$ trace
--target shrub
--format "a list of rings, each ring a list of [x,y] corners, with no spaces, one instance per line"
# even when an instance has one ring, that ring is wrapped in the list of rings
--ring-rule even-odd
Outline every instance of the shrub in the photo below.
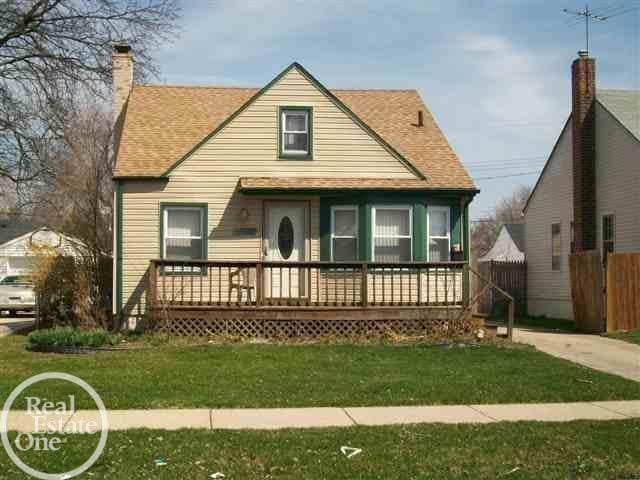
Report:
[[[54,327],[56,328],[36,330],[29,335],[29,341],[30,345],[45,346],[88,347],[99,347],[107,345],[114,345],[120,342],[121,336],[118,334],[114,334],[102,329],[98,329],[87,331],[83,331],[70,327]]]
[[[37,312],[39,325],[45,327],[63,326],[78,327],[84,330],[97,328],[112,327],[108,295],[104,296],[106,285],[110,285],[110,280],[101,274],[100,285],[96,285],[94,276],[106,272],[110,272],[110,268],[102,258],[95,260],[89,255],[74,257],[61,255],[56,249],[45,245],[32,246],[31,249],[35,259],[32,272],[35,292],[37,296]],[[96,267],[100,272],[95,273]]]

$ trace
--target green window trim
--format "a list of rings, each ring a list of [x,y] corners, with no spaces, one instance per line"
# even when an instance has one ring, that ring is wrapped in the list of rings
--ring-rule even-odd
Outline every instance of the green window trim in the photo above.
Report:
[[[320,197],[320,260],[325,261],[331,261],[331,225],[332,207],[358,205],[358,260],[371,262],[373,249],[372,224],[372,209],[387,206],[411,206],[413,213],[412,259],[416,262],[428,262],[428,238],[427,234],[428,220],[427,214],[429,207],[449,207],[450,233],[450,245],[463,245],[463,250],[460,254],[464,260],[468,260],[468,206],[460,208],[460,197],[452,196],[445,198],[433,196],[402,194],[354,193],[340,197]]]
[[[277,120],[278,130],[278,157],[282,160],[313,160],[313,107],[307,106],[280,106],[278,109],[278,116]],[[289,153],[284,151],[283,138],[283,113],[287,111],[302,111],[307,112],[308,147],[308,153]]]
[[[159,258],[165,259],[164,249],[165,234],[165,210],[173,208],[187,208],[200,209],[202,222],[201,226],[202,230],[202,256],[201,260],[208,260],[208,203],[178,202],[160,202],[160,211],[159,246]],[[201,275],[206,276],[207,271],[206,269],[200,272],[174,272],[179,275]],[[170,275],[175,273],[164,270],[161,274]],[[166,260],[172,260],[168,258]]]

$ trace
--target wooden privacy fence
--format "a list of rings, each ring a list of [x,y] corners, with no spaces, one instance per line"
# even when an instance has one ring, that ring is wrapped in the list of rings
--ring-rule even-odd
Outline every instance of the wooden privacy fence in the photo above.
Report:
[[[598,251],[587,251],[570,255],[569,262],[570,266],[571,290],[575,322],[577,330],[586,333],[600,333],[604,331],[603,312],[603,272],[601,258]]]
[[[608,255],[606,271],[606,330],[608,331],[640,329],[640,253],[616,253]]]
[[[570,255],[572,301],[577,330],[587,333],[595,333],[640,329],[640,253],[609,253],[604,269],[599,251],[589,251]]]
[[[479,274],[485,279],[509,294],[514,299],[515,307],[515,312],[519,315],[526,315],[527,277],[527,266],[526,262],[512,261],[490,261],[478,263],[477,269]],[[507,311],[508,305],[508,299],[494,288],[490,288],[484,292],[478,301],[477,312],[483,314],[489,315],[503,313]],[[479,292],[482,288],[482,280],[475,284],[474,292]]]

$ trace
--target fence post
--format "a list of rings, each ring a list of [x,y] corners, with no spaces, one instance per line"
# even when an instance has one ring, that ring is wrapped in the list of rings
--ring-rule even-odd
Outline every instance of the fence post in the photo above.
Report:
[[[509,340],[512,340],[513,338],[514,321],[515,299],[512,298],[508,306],[508,318],[507,335]]]
[[[469,266],[466,262],[463,266],[463,271],[462,288],[463,290],[462,295],[463,307],[466,309],[469,305],[470,291],[469,293],[470,285],[470,275]]]
[[[361,301],[362,307],[367,308],[368,306],[368,285],[367,287],[368,279],[368,263],[363,263],[361,269]]]
[[[264,279],[263,268],[263,264],[259,261],[256,265],[256,307],[262,305],[263,301],[263,285]]]
[[[150,264],[149,273],[149,293],[148,297],[149,299],[149,303],[148,307],[151,324],[155,324],[157,312],[156,313],[157,305],[157,265],[155,261],[151,260]]]

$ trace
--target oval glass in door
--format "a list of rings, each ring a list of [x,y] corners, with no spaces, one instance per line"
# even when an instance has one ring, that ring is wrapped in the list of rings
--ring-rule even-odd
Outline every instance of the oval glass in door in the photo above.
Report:
[[[284,216],[281,221],[278,229],[277,242],[280,255],[284,260],[288,260],[292,253],[294,244],[294,230],[292,222],[288,216]]]

